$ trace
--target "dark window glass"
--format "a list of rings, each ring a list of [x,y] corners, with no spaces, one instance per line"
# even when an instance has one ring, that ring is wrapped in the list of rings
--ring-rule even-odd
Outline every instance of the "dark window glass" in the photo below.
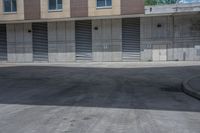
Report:
[[[57,9],[62,9],[62,0],[57,0]]]
[[[97,0],[97,7],[101,7],[112,6],[112,0]]]
[[[11,0],[4,0],[4,12],[11,12]]]
[[[101,7],[105,6],[105,0],[97,0],[97,7]]]
[[[105,0],[107,1],[106,5],[107,4],[106,6],[112,6],[112,0]]]
[[[49,0],[49,10],[56,10],[56,0]]]
[[[62,9],[62,0],[49,0],[49,10],[55,10]]]
[[[4,12],[16,12],[17,10],[17,5],[16,0],[4,0]]]
[[[12,0],[12,11],[15,12],[16,12],[17,8],[16,10],[17,5],[16,4],[16,0]]]
[[[17,4],[16,0],[4,0],[4,12],[16,12],[17,10]]]

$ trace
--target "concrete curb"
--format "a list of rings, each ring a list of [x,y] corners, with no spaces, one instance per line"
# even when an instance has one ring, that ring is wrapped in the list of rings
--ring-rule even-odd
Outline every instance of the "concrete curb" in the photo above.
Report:
[[[200,77],[200,76],[195,76],[193,77],[188,79],[184,81],[183,80],[182,87],[183,92],[184,92],[189,95],[200,100],[200,92],[195,91],[189,84],[190,81],[198,77]]]

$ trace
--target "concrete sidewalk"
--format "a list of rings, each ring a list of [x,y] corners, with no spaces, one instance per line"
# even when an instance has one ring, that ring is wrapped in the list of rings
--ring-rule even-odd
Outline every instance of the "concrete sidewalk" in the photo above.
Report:
[[[196,66],[200,66],[200,61],[168,61],[166,62],[80,62],[62,63],[6,63],[0,64],[0,68],[4,67],[8,67],[25,66],[37,66],[50,67],[48,66],[55,67],[66,67],[83,68],[152,68],[157,67],[155,68],[166,67],[181,67]]]
[[[184,80],[183,87],[183,91],[188,94],[198,99],[200,99],[200,76],[197,76],[193,77],[185,81]]]

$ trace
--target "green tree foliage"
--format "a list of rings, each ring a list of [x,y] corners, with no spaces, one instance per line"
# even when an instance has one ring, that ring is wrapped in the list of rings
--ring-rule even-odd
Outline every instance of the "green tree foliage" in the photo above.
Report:
[[[157,4],[157,0],[145,0],[145,5],[156,5]]]
[[[165,4],[174,4],[177,3],[175,2],[179,0],[177,0],[145,0],[145,5],[152,5]]]

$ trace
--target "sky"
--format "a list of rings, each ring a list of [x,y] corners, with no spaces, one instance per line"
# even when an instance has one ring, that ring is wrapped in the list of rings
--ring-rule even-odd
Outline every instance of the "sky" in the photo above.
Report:
[[[200,2],[200,0],[180,0],[180,3],[191,3]]]

